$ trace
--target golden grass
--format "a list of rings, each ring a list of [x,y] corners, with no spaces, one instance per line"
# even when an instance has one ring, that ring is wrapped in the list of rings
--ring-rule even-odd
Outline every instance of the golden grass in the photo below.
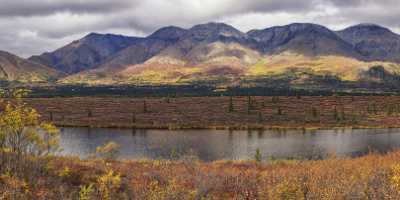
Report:
[[[247,75],[252,76],[257,76],[271,74],[276,74],[274,75],[282,74],[286,72],[291,68],[306,69],[311,70],[317,74],[330,74],[339,76],[343,80],[351,81],[355,81],[359,79],[360,75],[363,71],[367,71],[370,67],[380,65],[390,72],[394,73],[398,73],[400,70],[400,64],[385,62],[373,61],[375,62],[366,62],[351,58],[339,56],[331,56],[309,57],[297,54],[287,52],[278,55],[268,56],[259,61],[256,65],[250,67]]]

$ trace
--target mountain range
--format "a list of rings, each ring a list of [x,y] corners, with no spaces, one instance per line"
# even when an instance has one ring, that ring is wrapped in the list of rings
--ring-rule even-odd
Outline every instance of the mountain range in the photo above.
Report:
[[[307,23],[297,23],[257,30],[252,30],[246,33],[224,23],[208,23],[194,26],[188,29],[172,26],[165,27],[158,30],[146,37],[131,37],[119,35],[92,33],[57,50],[23,59],[5,52],[0,52],[0,80],[27,82],[41,82],[52,81],[59,84],[87,84],[91,85],[118,84],[190,84],[203,82],[220,83],[231,85],[248,83],[253,81],[279,77],[286,80],[290,77],[289,84],[320,84],[314,80],[328,77],[347,82],[385,82],[382,76],[376,76],[377,69],[387,77],[393,77],[400,73],[400,36],[387,28],[373,24],[360,24],[338,31],[334,31],[320,25]]]

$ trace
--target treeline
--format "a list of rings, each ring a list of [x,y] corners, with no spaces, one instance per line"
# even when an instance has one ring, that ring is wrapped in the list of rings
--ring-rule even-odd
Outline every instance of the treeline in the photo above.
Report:
[[[71,86],[57,86],[35,87],[23,87],[32,91],[28,97],[43,97],[47,98],[56,97],[91,97],[89,96],[98,97],[118,96],[129,97],[187,97],[210,96],[344,96],[387,95],[396,95],[400,94],[399,92],[385,92],[378,90],[374,91],[358,90],[336,90],[299,89],[286,87],[263,87],[259,86],[253,87],[235,87],[221,88],[213,86],[190,85],[174,86],[80,86],[75,85]]]

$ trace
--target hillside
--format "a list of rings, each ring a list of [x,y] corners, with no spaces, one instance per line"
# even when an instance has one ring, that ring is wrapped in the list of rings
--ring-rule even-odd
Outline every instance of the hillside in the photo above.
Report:
[[[0,51],[0,80],[5,81],[15,81],[27,83],[42,82],[54,81],[64,75],[63,74],[55,70],[34,62],[24,59],[10,53],[4,51]]]
[[[394,33],[388,29],[377,25],[371,24],[361,24],[354,26],[350,27],[336,33],[346,41],[352,44],[357,52],[358,52],[362,55],[364,59],[371,60],[389,61],[396,62],[400,62],[400,35]]]
[[[91,33],[83,38],[75,41],[53,52],[49,53],[45,53],[39,56],[32,56],[29,60],[51,67],[63,72],[70,74],[78,73],[79,72],[90,69],[101,63],[105,60],[110,56],[123,49],[131,45],[136,42],[139,38],[134,37],[130,37],[118,35],[108,34],[102,35],[104,34]]]
[[[272,27],[262,30],[253,30],[248,32],[248,36],[256,41],[257,47],[261,52],[268,54],[278,54],[287,51],[291,51],[312,57],[314,56],[327,55],[337,55],[355,58],[360,58],[360,56],[351,45],[342,39],[334,32],[320,25],[303,23],[305,24],[296,23],[285,26]]]

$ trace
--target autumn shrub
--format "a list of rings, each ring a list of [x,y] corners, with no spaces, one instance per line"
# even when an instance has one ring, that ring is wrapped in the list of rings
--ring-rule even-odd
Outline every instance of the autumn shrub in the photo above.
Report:
[[[114,142],[109,142],[105,144],[96,148],[96,155],[101,158],[105,158],[104,159],[109,161],[111,160],[115,160],[117,157],[119,153],[120,145]]]
[[[304,196],[304,192],[303,194],[302,188],[298,182],[291,180],[284,180],[275,187],[275,189],[272,194],[273,199],[292,200],[301,200],[305,199]]]
[[[22,102],[22,98],[29,92],[25,90],[10,90],[1,92],[8,100],[1,99],[4,106],[1,110],[0,115],[0,171],[3,187],[8,189],[1,193],[3,195],[11,195],[12,197],[3,199],[23,199],[14,196],[22,195],[26,196],[24,199],[33,198],[34,195],[30,193],[29,183],[34,183],[38,186],[42,177],[48,176],[51,173],[45,168],[52,154],[58,150],[59,133],[57,128],[51,124],[40,120],[40,116],[36,110],[28,106]],[[46,195],[44,192],[39,195]],[[27,192],[23,192],[24,187]]]
[[[98,180],[97,185],[98,183],[98,188],[101,198],[101,199],[108,200],[114,199],[113,196],[118,194],[118,190],[120,189],[121,185],[121,178],[120,174],[115,173],[113,170],[109,170],[107,173],[99,177]]]
[[[256,152],[254,156],[254,160],[259,163],[262,162],[262,155],[260,149],[256,149]]]
[[[59,132],[55,126],[49,123],[43,122],[40,120],[40,116],[36,110],[28,106],[20,100],[25,95],[25,91],[15,90],[17,91],[12,92],[13,101],[7,101],[4,109],[0,114],[0,152],[13,153],[19,156],[24,155],[32,155],[39,156],[48,155],[58,150]]]
[[[84,185],[80,186],[79,197],[80,200],[89,200],[94,199],[95,190],[94,189],[94,184],[90,184],[88,185]]]
[[[208,163],[191,160],[178,160],[174,161],[160,160],[148,160],[103,162],[99,159],[91,160],[81,160],[77,158],[47,157],[34,158],[30,157],[23,157],[26,166],[32,166],[32,168],[24,167],[24,172],[8,171],[3,170],[0,176],[0,199],[72,199],[82,199],[86,200],[105,199],[121,200],[130,199],[179,199],[222,199],[346,199],[399,199],[400,167],[399,168],[400,152],[394,152],[387,155],[372,154],[361,158],[350,158],[342,159],[334,158],[318,161],[276,162],[270,164],[251,161],[221,161]]]
[[[149,188],[148,192],[143,194],[145,199],[152,200],[179,200],[194,199],[196,194],[195,191],[191,191],[184,188],[174,179],[172,179],[166,183],[162,184],[156,181],[152,181],[148,186]]]

